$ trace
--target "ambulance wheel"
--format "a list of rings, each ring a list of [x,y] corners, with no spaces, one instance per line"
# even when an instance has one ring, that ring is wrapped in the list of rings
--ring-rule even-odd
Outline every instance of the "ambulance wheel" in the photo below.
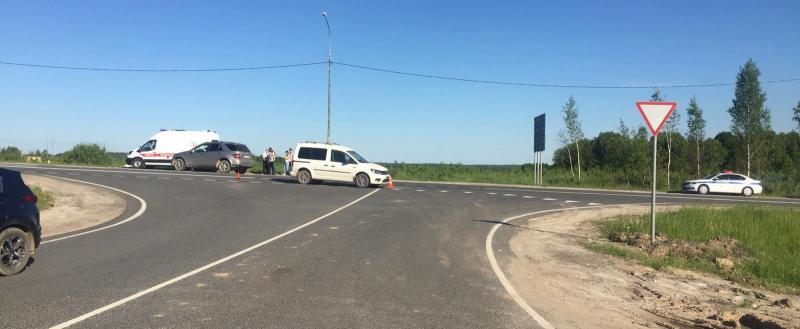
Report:
[[[145,167],[145,163],[142,158],[135,158],[132,162],[132,166],[137,169],[144,169]]]

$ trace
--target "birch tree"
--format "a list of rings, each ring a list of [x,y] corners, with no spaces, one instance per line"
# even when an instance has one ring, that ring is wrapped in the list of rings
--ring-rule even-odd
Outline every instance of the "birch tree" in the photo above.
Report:
[[[569,138],[564,130],[560,130],[559,133],[559,142],[563,145],[564,145],[568,154],[568,158],[570,167],[570,172],[573,178],[575,175],[573,167],[573,163],[570,146],[571,143]]]
[[[759,80],[760,72],[753,60],[749,59],[747,63],[740,69],[737,78],[733,105],[728,111],[732,119],[731,132],[742,141],[744,148],[744,153],[747,169],[747,176],[751,176],[752,163],[754,158],[761,150],[765,133],[771,130],[769,110],[765,107],[766,93],[762,91]]]
[[[574,143],[576,148],[577,164],[578,180],[581,181],[581,163],[580,140],[584,137],[579,116],[577,104],[573,96],[570,96],[567,102],[563,107],[563,117],[568,138]]]
[[[701,166],[701,151],[700,146],[701,142],[705,140],[705,128],[706,122],[703,116],[703,111],[698,104],[695,96],[692,96],[689,104],[686,110],[687,112],[687,118],[688,136],[691,142],[695,143],[695,157],[698,177],[702,177]]]
[[[798,102],[798,105],[792,110],[794,111],[794,115],[793,120],[796,121],[796,122],[798,126],[798,130],[800,130],[800,102]]]

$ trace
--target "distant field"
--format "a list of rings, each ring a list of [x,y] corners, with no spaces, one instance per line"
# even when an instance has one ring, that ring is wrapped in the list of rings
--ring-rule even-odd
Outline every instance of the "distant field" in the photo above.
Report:
[[[800,292],[800,221],[800,210],[788,208],[779,208],[748,206],[742,206],[724,209],[714,209],[703,207],[693,207],[658,215],[657,232],[665,234],[669,240],[685,240],[702,243],[714,238],[732,238],[738,240],[747,254],[733,271],[724,271],[715,266],[713,253],[688,258],[683,255],[670,254],[662,257],[653,256],[619,244],[602,244],[598,243],[587,245],[590,249],[639,261],[644,264],[655,268],[671,266],[713,272],[739,282],[790,290],[796,293]],[[609,221],[601,221],[597,223],[603,233],[613,241],[622,233],[648,233],[650,229],[650,215],[646,214],[641,216],[629,216]]]

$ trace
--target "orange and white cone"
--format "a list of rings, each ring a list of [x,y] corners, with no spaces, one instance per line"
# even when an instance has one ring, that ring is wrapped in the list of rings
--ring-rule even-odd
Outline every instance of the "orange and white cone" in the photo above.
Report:
[[[240,172],[241,171],[236,170],[235,173],[236,171],[235,178],[236,180],[240,180],[241,177]]]
[[[386,187],[387,189],[391,190],[395,188],[395,187],[392,180],[391,176],[389,176],[389,181]]]

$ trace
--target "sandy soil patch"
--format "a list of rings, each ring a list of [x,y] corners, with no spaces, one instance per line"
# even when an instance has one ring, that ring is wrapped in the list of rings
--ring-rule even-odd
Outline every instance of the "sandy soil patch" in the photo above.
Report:
[[[800,298],[744,287],[709,274],[680,270],[658,271],[610,256],[595,253],[584,248],[579,242],[601,238],[590,221],[625,214],[638,214],[648,212],[650,206],[632,206],[570,211],[532,219],[526,223],[529,229],[520,229],[513,236],[510,243],[513,254],[511,263],[505,270],[513,284],[529,304],[557,328],[742,328],[741,323],[746,323],[752,328],[800,328]]]
[[[110,190],[90,185],[61,180],[42,176],[23,174],[23,180],[29,185],[37,185],[48,191],[52,192],[55,200],[53,207],[41,212],[42,237],[46,237],[84,229],[106,222],[120,216],[126,207],[126,202],[120,195]]]

